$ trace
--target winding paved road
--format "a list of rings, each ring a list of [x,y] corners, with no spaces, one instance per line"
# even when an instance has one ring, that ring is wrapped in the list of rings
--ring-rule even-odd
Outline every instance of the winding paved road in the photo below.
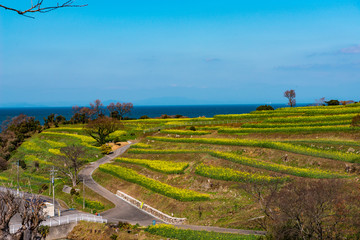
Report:
[[[119,221],[128,222],[132,224],[138,223],[144,226],[151,225],[153,220],[156,220],[157,223],[163,223],[160,219],[156,218],[137,208],[131,205],[118,197],[113,193],[101,186],[93,180],[92,173],[101,165],[109,162],[116,157],[122,154],[130,148],[130,144],[115,150],[114,153],[108,155],[91,164],[87,165],[85,168],[80,171],[79,176],[80,179],[85,181],[85,185],[95,192],[104,197],[115,204],[115,208],[106,211],[102,213],[102,216],[108,220],[109,222],[113,222],[117,223]],[[218,232],[222,232],[242,234],[246,234],[265,235],[264,231],[245,230],[224,228],[208,226],[186,225],[174,225],[180,228],[186,229],[199,230],[204,230]]]
[[[118,197],[113,193],[103,187],[94,181],[92,177],[92,173],[101,165],[109,162],[116,157],[122,154],[130,148],[130,144],[113,151],[115,152],[106,156],[93,163],[88,165],[83,169],[79,172],[79,177],[82,181],[84,178],[85,185],[92,190],[110,201],[115,204],[115,208],[106,211],[101,214],[104,218],[108,219],[109,222],[116,222],[121,221],[128,222],[132,224],[138,223],[141,225],[146,226],[152,224],[153,219],[157,222],[162,222],[162,221],[133,206]]]

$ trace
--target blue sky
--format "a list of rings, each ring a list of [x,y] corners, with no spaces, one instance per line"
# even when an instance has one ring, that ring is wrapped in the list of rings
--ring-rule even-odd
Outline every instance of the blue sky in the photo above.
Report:
[[[88,7],[80,8],[62,9],[45,14],[36,15],[34,20],[0,9],[0,106],[19,106],[36,105],[61,106],[84,105],[96,99],[130,102],[141,105],[151,104],[217,104],[280,103],[287,102],[282,93],[288,89],[296,89],[297,102],[310,103],[320,98],[359,101],[360,78],[360,4],[356,1],[337,0],[319,1],[238,1],[186,0],[108,1],[78,0],[77,4],[88,3]],[[11,0],[4,0],[2,4],[12,6]],[[25,7],[31,1],[24,1],[19,7]]]

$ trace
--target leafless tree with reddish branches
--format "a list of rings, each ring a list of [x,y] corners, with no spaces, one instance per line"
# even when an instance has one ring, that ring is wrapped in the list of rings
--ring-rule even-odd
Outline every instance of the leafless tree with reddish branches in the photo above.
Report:
[[[84,7],[88,5],[86,4],[82,5],[78,5],[74,4],[75,0],[70,0],[58,2],[56,4],[52,5],[48,5],[44,3],[44,0],[38,0],[36,1],[31,1],[31,5],[30,5],[24,9],[21,9],[21,7],[13,7],[7,6],[0,4],[0,8],[2,8],[6,10],[13,11],[23,16],[24,16],[31,18],[35,18],[27,14],[42,13],[46,13],[60,8],[79,7]]]
[[[104,112],[103,103],[102,104],[101,100],[97,99],[93,102],[95,103],[90,103],[90,108],[93,113],[94,118],[100,117],[104,116]]]
[[[123,103],[117,102],[116,104],[114,103],[110,103],[107,107],[110,113],[110,116],[114,118],[123,119],[126,114],[130,113],[133,107],[133,104],[131,103]]]
[[[296,95],[295,90],[288,90],[284,92],[284,97],[288,98],[288,104],[291,108],[292,107],[296,105],[296,101],[295,99]]]
[[[73,187],[77,186],[78,180],[78,173],[81,166],[82,166],[84,162],[85,161],[81,159],[85,156],[85,151],[83,147],[81,146],[71,145],[73,146],[69,146],[61,148],[60,151],[63,155],[60,155],[57,159],[56,163],[58,164],[57,169],[65,175],[70,178]]]

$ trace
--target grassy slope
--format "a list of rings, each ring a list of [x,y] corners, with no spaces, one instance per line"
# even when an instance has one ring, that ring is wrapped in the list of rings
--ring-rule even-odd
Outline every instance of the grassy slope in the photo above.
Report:
[[[216,180],[199,176],[195,172],[196,166],[201,163],[209,165],[254,173],[266,174],[270,176],[286,176],[288,175],[262,169],[257,169],[210,156],[205,153],[186,153],[170,154],[152,153],[135,154],[128,152],[123,157],[156,160],[182,162],[188,162],[190,166],[183,174],[165,174],[156,172],[137,165],[126,163],[113,163],[133,169],[147,176],[177,187],[190,189],[211,194],[211,200],[203,202],[192,202],[184,203],[168,198],[139,186],[114,177],[108,174],[98,171],[94,175],[95,179],[105,186],[110,186],[111,190],[115,191],[119,189],[169,214],[173,214],[178,217],[187,217],[190,223],[205,225],[214,225],[227,227],[250,228],[254,227],[248,219],[258,216],[257,205],[249,199],[248,195],[238,187],[236,182]],[[226,127],[237,128],[241,129],[242,123],[197,126],[198,129],[205,129],[210,133],[202,136],[190,135],[175,136],[179,131],[188,129],[188,127],[177,127],[175,131],[164,131],[155,134],[156,136],[180,138],[225,138],[232,139],[237,138],[251,140],[269,140],[277,142],[290,141],[292,144],[334,152],[346,153],[350,147],[355,148],[355,154],[360,151],[359,141],[360,136],[358,131],[340,131],[331,127],[322,132],[312,131],[301,131],[287,132],[280,129],[276,131],[263,133],[257,125],[271,118],[282,119],[284,123],[289,122],[294,127],[302,127],[302,123],[292,124],[291,118],[298,116],[306,116],[310,127],[312,117],[316,126],[320,126],[318,118],[325,115],[322,108],[318,115],[310,107],[305,113],[293,111],[291,116],[284,110],[275,111],[271,114],[263,113],[260,119],[258,113],[244,118],[243,123],[252,123],[253,129],[250,134],[242,134],[236,135],[222,132],[217,130]],[[240,153],[244,156],[282,165],[312,169],[317,169],[349,176],[351,182],[353,174],[346,174],[344,170],[347,163],[337,160],[316,156],[290,152],[282,150],[247,146],[231,146],[197,143],[162,142],[146,139],[141,142],[150,145],[152,149],[163,151],[168,150],[215,150],[225,152],[235,152]],[[341,113],[341,107],[337,107],[337,113],[343,121],[345,115]],[[343,140],[349,140],[349,146],[338,144]],[[328,115],[328,119],[336,121],[336,115]],[[316,139],[327,139],[326,142],[316,142]],[[324,125],[330,125],[328,120]],[[288,160],[284,161],[286,155]],[[352,114],[347,119],[351,119]],[[333,109],[329,112],[334,113]]]
[[[286,128],[265,132],[261,129],[261,125],[274,119],[278,123],[288,124],[294,127],[302,127],[303,119],[310,127],[312,122],[317,126],[322,126],[318,123],[324,120],[324,125],[329,125],[329,121],[350,120],[359,106],[355,106],[348,111],[349,107],[340,107],[332,108],[327,113],[325,108],[296,108],[288,110],[281,109],[276,111],[230,116],[219,116],[215,119],[237,119],[237,123],[230,123],[220,122],[212,125],[206,124],[207,119],[202,119],[202,126],[196,125],[196,129],[205,129],[208,134],[200,135],[180,135],[178,130],[187,130],[189,126],[181,126],[192,121],[199,123],[200,119],[195,119],[124,121],[127,134],[126,138],[132,138],[136,137],[152,149],[163,151],[168,150],[194,150],[199,153],[181,153],[173,154],[147,153],[137,154],[128,152],[123,156],[129,158],[178,162],[185,162],[189,164],[183,174],[169,174],[158,172],[137,164],[118,162],[112,164],[132,169],[145,176],[179,188],[183,188],[210,194],[210,200],[198,202],[181,202],[154,192],[136,184],[128,182],[98,170],[93,175],[95,180],[112,191],[120,190],[170,215],[188,218],[190,224],[209,225],[237,228],[255,228],[249,219],[259,216],[258,206],[249,197],[246,192],[240,189],[237,181],[223,181],[200,176],[195,173],[196,167],[202,163],[211,166],[219,167],[276,177],[282,177],[299,178],[286,174],[259,168],[255,168],[212,156],[204,152],[211,150],[226,152],[234,152],[243,156],[271,163],[303,168],[318,169],[340,174],[345,174],[344,170],[346,165],[358,165],[308,154],[293,153],[283,150],[250,146],[238,146],[196,143],[161,142],[147,139],[142,136],[142,130],[159,126],[168,127],[170,131],[147,133],[147,136],[182,138],[219,138],[253,140],[267,140],[277,142],[286,142],[290,141],[297,146],[303,146],[325,150],[334,153],[347,153],[350,148],[354,149],[354,155],[360,152],[360,136],[359,131],[342,131],[332,128],[328,128],[323,132],[309,131],[299,131],[287,132]],[[69,145],[73,142],[82,143],[79,139],[69,135],[65,136],[40,134],[29,140],[39,146],[41,151],[20,148],[12,159],[21,158],[30,153],[44,161],[49,161],[53,155],[47,150],[51,147],[45,140],[65,142]],[[225,133],[217,130],[225,128],[240,129],[244,123],[247,123],[246,128],[251,128],[251,133],[240,134]],[[35,172],[37,176],[47,177],[49,166],[40,163],[41,168]],[[74,129],[54,130],[50,131],[58,133],[64,132],[81,134],[81,127],[73,125]],[[12,169],[0,175],[11,179],[15,179],[16,168]],[[32,181],[34,192],[46,179],[37,179]],[[92,156],[99,154],[97,149],[86,144],[84,145]],[[93,200],[98,199],[108,207],[111,206],[101,198],[94,196]],[[24,172],[30,176],[34,176],[32,167]],[[351,177],[347,181],[353,181],[354,174],[346,174]],[[88,161],[95,161],[94,157]],[[33,163],[28,162],[28,167]],[[300,122],[298,116],[302,116]],[[276,123],[272,127],[277,128]],[[287,161],[283,160],[287,155]],[[61,182],[58,191],[60,191]]]
[[[56,128],[51,128],[33,136],[18,148],[10,160],[12,166],[7,171],[0,173],[0,175],[5,177],[9,180],[1,182],[6,186],[16,187],[17,183],[16,179],[17,173],[15,164],[17,159],[24,159],[27,165],[26,169],[20,169],[20,185],[22,190],[26,191],[30,191],[34,193],[40,193],[49,196],[49,190],[44,188],[49,186],[50,170],[53,166],[57,164],[57,154],[51,153],[59,151],[60,147],[75,145],[82,145],[86,151],[87,155],[84,162],[91,162],[95,161],[101,157],[100,150],[95,146],[95,142],[83,134],[82,125],[65,125],[67,126]],[[71,186],[71,183],[62,175],[58,173],[55,183],[55,196],[63,201],[70,207],[78,209],[82,209],[82,202],[69,195],[62,192],[62,189],[65,184]],[[101,203],[105,210],[112,208],[113,204],[102,197],[93,192],[89,189],[85,189],[87,201],[97,201]],[[82,196],[82,186],[80,183],[76,188],[80,189],[80,196]],[[85,211],[96,211],[96,209],[87,208]],[[39,168],[35,168],[35,162],[39,162]]]

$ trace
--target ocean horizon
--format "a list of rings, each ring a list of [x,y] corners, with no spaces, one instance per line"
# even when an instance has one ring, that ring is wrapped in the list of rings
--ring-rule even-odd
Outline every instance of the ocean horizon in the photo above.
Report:
[[[248,113],[255,110],[259,106],[263,104],[223,104],[221,105],[172,105],[140,106],[134,106],[131,113],[126,116],[133,118],[139,118],[144,115],[145,115],[151,118],[159,117],[164,114],[171,115],[177,115],[177,114],[192,118],[199,117],[212,117],[219,114],[237,114]],[[21,114],[24,114],[28,116],[32,116],[43,124],[45,118],[52,113],[64,116],[68,121],[73,114],[72,107],[12,107],[6,108],[2,107],[0,110],[0,122],[10,119]],[[288,107],[288,104],[268,104],[275,108]],[[310,104],[301,103],[296,106],[306,106]]]

